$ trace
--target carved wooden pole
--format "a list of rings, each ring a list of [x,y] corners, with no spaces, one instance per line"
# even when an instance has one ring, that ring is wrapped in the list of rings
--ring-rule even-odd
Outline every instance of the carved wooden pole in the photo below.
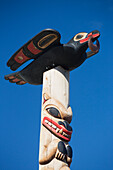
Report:
[[[7,65],[9,67],[14,71],[18,69],[21,65],[28,61],[28,60],[33,59],[31,63],[20,71],[10,74],[5,76],[5,79],[10,81],[11,83],[15,83],[19,85],[22,85],[27,83],[35,85],[38,85],[43,83],[42,102],[41,124],[40,141],[39,170],[69,170],[70,165],[72,160],[72,150],[68,143],[71,139],[72,129],[70,125],[72,117],[72,113],[71,108],[69,105],[69,71],[75,69],[81,65],[86,59],[94,55],[99,52],[100,45],[98,40],[100,33],[97,29],[89,33],[83,32],[76,34],[69,42],[65,44],[61,44],[60,41],[61,36],[59,32],[55,30],[51,29],[45,29],[38,34],[24,45],[8,60]],[[86,52],[89,47],[90,51]],[[93,42],[96,41],[96,44]]]
[[[72,118],[72,114],[71,109],[69,106],[69,71],[67,71],[60,67],[55,68],[48,71],[43,74],[43,81],[42,102],[42,106],[41,121],[40,142],[39,164],[39,170],[47,170],[45,169],[52,170],[70,169],[69,168],[71,162],[72,154],[72,150],[68,143],[71,137],[72,129],[69,125],[70,122]]]

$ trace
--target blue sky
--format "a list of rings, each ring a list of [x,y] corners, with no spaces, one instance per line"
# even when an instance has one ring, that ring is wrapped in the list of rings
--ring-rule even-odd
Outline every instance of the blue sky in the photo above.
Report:
[[[61,0],[53,1],[49,0],[41,1],[37,0],[27,1],[23,0],[15,1],[10,0],[10,1],[5,0],[0,3],[0,48],[1,46],[0,60],[0,103],[0,170],[38,170],[38,164],[39,141],[40,123],[41,101],[42,86],[35,86],[27,84],[23,86],[18,86],[9,82],[4,80],[4,75],[12,72],[6,65],[7,60],[11,57],[12,54],[31,38],[37,34],[37,33],[46,28],[52,28],[57,30],[62,34],[61,43],[66,43],[77,33],[82,31],[89,32],[98,29],[102,36],[99,38],[101,47],[98,54],[84,62],[84,64],[70,73],[70,102],[73,112],[73,119],[71,125],[73,128],[73,133],[70,145],[72,146],[74,154],[71,169],[74,170],[113,170],[113,87],[113,71],[112,67],[113,63],[113,52],[112,41],[113,37],[112,33],[113,27],[113,0],[98,0],[92,1],[88,0],[84,1],[66,0]]]

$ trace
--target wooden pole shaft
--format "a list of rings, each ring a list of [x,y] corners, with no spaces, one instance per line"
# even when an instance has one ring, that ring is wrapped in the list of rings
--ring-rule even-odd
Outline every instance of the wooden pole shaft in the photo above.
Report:
[[[72,158],[72,150],[68,143],[71,137],[72,130],[69,124],[71,121],[72,117],[72,113],[71,109],[69,105],[69,72],[65,70],[59,66],[44,73],[43,76],[43,80],[42,101],[41,122],[40,138],[40,142],[39,161],[39,170],[67,170],[71,169],[69,168]]]

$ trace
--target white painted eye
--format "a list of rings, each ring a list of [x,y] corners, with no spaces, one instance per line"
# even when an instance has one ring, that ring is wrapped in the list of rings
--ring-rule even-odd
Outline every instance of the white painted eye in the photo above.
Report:
[[[87,35],[89,33],[83,32],[76,34],[73,39],[74,41],[78,41],[84,39]]]

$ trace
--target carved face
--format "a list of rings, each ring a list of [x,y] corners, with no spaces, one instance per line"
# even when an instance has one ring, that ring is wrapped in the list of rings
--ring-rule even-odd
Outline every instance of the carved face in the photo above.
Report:
[[[45,94],[44,95],[43,112],[43,118],[42,123],[45,128],[46,128],[55,135],[59,138],[63,140],[69,142],[71,138],[72,130],[71,126],[68,124],[70,123],[72,118],[72,114],[71,107],[67,107],[69,108],[67,110],[61,103],[54,99],[49,97]]]

